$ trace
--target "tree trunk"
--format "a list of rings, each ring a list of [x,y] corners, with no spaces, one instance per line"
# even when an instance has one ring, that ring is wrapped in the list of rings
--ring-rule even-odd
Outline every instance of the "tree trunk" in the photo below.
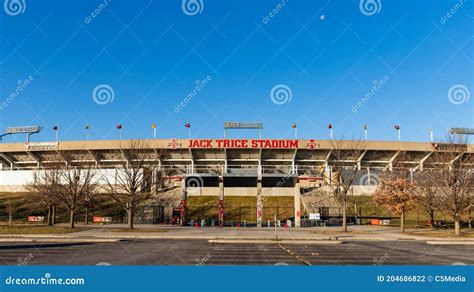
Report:
[[[402,210],[401,216],[400,221],[401,219],[400,225],[402,234],[404,231],[405,233],[405,210]]]
[[[347,200],[348,199],[344,198],[343,207],[343,231],[346,232],[348,231],[347,226]]]
[[[76,211],[72,210],[70,212],[70,228],[74,229],[75,227],[75,212]]]
[[[57,212],[56,207],[54,204],[52,207],[52,225],[55,225],[56,223],[56,210]]]
[[[460,236],[461,234],[460,221],[459,219],[455,219],[455,234],[456,236]]]
[[[431,226],[434,227],[434,210],[431,210],[430,213]]]
[[[9,213],[9,217],[8,224],[9,228],[12,224],[12,212],[10,208]]]
[[[52,226],[52,206],[48,206],[48,213],[47,218],[48,226]]]
[[[472,229],[472,216],[470,208],[469,211],[469,221],[468,225],[469,229]]]
[[[130,229],[134,229],[133,222],[133,211],[132,209],[128,209],[127,212],[128,228]]]
[[[89,219],[88,209],[86,207],[85,212],[85,222],[84,220],[85,225],[88,225],[89,221],[88,219]]]

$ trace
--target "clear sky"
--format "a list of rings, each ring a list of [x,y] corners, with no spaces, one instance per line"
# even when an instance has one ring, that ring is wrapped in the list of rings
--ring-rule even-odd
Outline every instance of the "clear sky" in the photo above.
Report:
[[[370,140],[396,140],[394,125],[400,125],[403,141],[429,141],[429,129],[433,128],[436,137],[442,137],[449,126],[473,127],[474,123],[474,16],[472,0],[367,0],[362,3],[358,0],[279,0],[196,0],[190,1],[128,0],[89,1],[69,0],[7,0],[19,3],[19,7],[4,5],[0,15],[0,127],[2,131],[9,126],[42,125],[45,129],[32,140],[45,141],[54,140],[53,126],[58,126],[61,140],[85,139],[85,124],[90,125],[90,139],[117,139],[118,135],[115,125],[123,124],[123,138],[152,138],[151,124],[156,123],[158,138],[186,138],[189,134],[183,124],[190,123],[193,138],[220,138],[223,134],[223,121],[260,121],[264,123],[264,138],[294,138],[292,123],[297,123],[299,138],[328,139],[328,123],[333,124],[335,137],[362,138],[364,124],[368,125]],[[258,136],[251,131],[236,131],[228,135],[233,138]],[[4,138],[5,142],[24,141],[24,136]]]

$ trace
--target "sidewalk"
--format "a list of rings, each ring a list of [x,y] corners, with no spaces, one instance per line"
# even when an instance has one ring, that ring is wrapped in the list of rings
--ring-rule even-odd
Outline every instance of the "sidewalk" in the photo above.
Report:
[[[78,240],[86,242],[90,240],[123,240],[156,239],[174,239],[191,240],[195,239],[216,240],[221,240],[257,241],[255,240],[274,241],[277,237],[278,240],[293,241],[317,242],[334,241],[342,242],[349,241],[362,241],[364,240],[383,241],[414,240],[432,242],[436,245],[436,242],[461,242],[464,244],[474,244],[474,238],[464,237],[440,237],[422,236],[403,234],[399,233],[399,228],[392,227],[360,226],[350,226],[348,233],[342,232],[340,227],[289,228],[291,229],[278,228],[275,232],[275,228],[210,228],[212,227],[203,228],[168,226],[137,225],[135,230],[131,232],[122,231],[126,225],[107,225],[105,226],[90,226],[90,229],[67,234],[20,234],[10,235],[4,234],[0,235],[0,242],[12,242],[19,239],[28,240]],[[406,230],[410,233],[418,230]],[[141,228],[144,232],[139,232]],[[152,231],[156,228],[156,232]]]

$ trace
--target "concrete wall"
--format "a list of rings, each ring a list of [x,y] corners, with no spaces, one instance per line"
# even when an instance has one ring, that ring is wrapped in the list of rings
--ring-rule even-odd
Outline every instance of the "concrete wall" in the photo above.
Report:
[[[224,188],[224,197],[227,196],[257,196],[257,189],[256,187],[252,187],[250,188]]]
[[[27,192],[26,186],[34,182],[34,173],[37,171],[27,170],[23,170],[19,171],[16,170],[12,171],[0,171],[0,192]],[[101,186],[105,186],[108,180],[114,184],[116,171],[112,169],[95,169],[97,182]]]

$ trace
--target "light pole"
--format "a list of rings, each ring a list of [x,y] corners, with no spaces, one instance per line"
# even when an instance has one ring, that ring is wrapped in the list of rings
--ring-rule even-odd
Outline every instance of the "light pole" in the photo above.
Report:
[[[395,125],[394,127],[397,131],[398,135],[398,141],[401,141],[401,132],[400,127],[399,125]]]
[[[190,123],[186,123],[185,126],[187,128],[188,128],[189,139],[191,139],[191,124]]]
[[[120,124],[119,123],[116,127],[119,132],[119,140],[122,140],[122,125]]]
[[[89,140],[90,133],[89,129],[90,131],[90,126],[89,125],[85,125],[86,135],[86,139]]]
[[[293,122],[292,127],[294,130],[295,135],[295,139],[298,139],[298,132],[297,125],[298,124],[294,123]]]
[[[156,134],[157,131],[156,129],[156,125],[154,122],[151,127],[152,127],[153,131],[153,137],[155,140],[157,135]]]
[[[368,139],[368,129],[367,125],[365,125],[363,126],[365,138],[366,142]]]
[[[330,138],[332,141],[333,137],[333,129],[332,124],[329,124],[328,127],[330,134]]]
[[[433,129],[430,129],[430,141],[433,143],[434,142]]]
[[[55,141],[58,142],[59,136],[59,130],[58,126],[54,126],[53,129],[54,132],[55,130]]]

